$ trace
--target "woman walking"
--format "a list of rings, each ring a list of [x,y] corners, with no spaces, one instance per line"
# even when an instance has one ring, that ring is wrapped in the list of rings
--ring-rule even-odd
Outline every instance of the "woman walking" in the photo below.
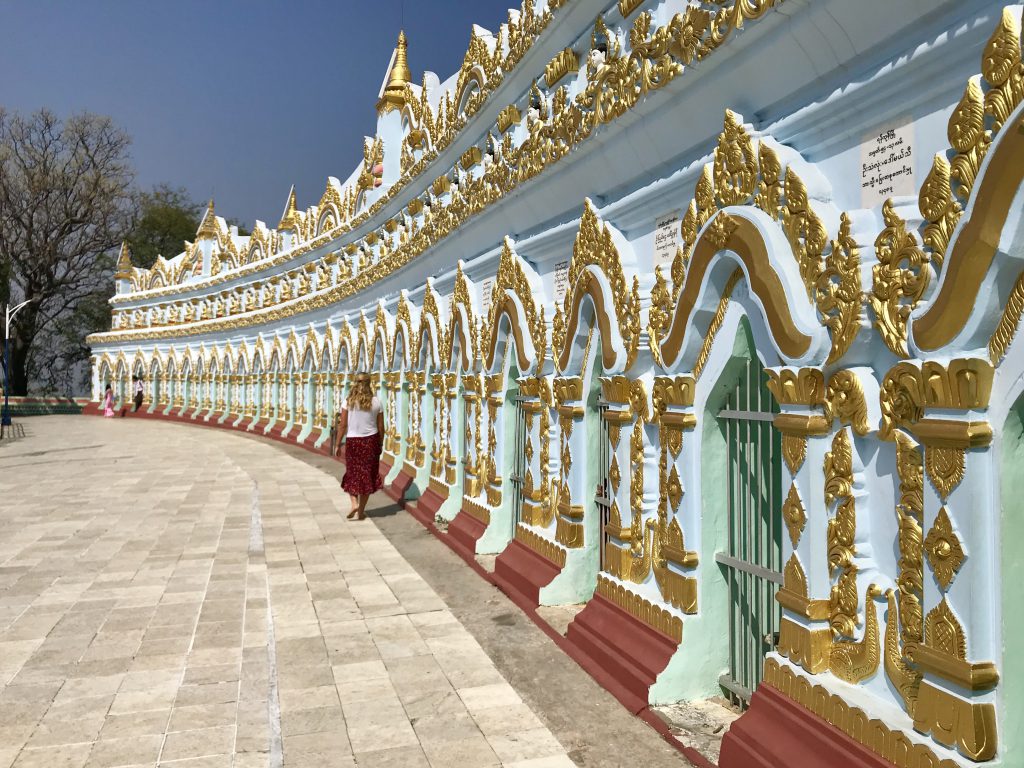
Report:
[[[381,489],[382,484],[379,472],[379,462],[382,450],[382,437],[384,428],[381,404],[378,398],[373,395],[369,373],[361,373],[356,375],[336,432],[335,454],[344,439],[346,446],[345,456],[346,470],[341,483],[342,489],[357,501],[347,518],[361,520],[365,519],[365,508],[369,495]]]
[[[104,417],[109,418],[113,418],[115,414],[113,407],[113,393],[111,385],[108,383],[106,386],[103,402],[104,413]]]

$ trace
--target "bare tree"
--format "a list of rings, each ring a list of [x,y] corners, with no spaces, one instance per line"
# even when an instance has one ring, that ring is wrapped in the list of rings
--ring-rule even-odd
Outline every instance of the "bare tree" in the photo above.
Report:
[[[133,173],[128,154],[130,138],[107,117],[84,113],[62,120],[46,109],[24,116],[0,110],[0,282],[0,293],[13,301],[32,299],[18,316],[12,335],[10,379],[12,394],[27,394],[31,383],[32,391],[72,391],[74,370],[88,354],[83,338],[101,317],[109,324],[109,311],[104,302],[111,292],[116,250],[132,226],[135,211],[132,191]]]

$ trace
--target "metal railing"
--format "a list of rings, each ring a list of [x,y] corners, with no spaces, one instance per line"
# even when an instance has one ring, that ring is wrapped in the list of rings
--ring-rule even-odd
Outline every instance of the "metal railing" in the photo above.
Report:
[[[729,671],[718,680],[734,703],[745,708],[761,679],[764,655],[775,647],[780,617],[775,594],[782,581],[781,566],[782,505],[781,436],[771,423],[779,408],[765,385],[765,373],[757,360],[749,361],[717,417],[724,423],[729,474],[728,489],[728,549],[714,556],[726,577],[729,593]]]

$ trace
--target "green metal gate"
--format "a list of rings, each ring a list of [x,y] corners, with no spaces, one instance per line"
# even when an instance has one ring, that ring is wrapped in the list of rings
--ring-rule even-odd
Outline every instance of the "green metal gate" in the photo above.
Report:
[[[509,475],[509,489],[512,494],[513,513],[512,518],[512,536],[522,518],[523,492],[526,470],[525,447],[527,439],[525,413],[522,405],[524,398],[516,394],[509,397],[512,407],[512,422],[514,426],[514,440],[511,471]]]
[[[612,492],[610,478],[610,471],[611,455],[608,422],[605,416],[608,410],[608,402],[602,398],[599,401],[600,436],[597,447],[599,475],[599,479],[595,491],[595,502],[598,514],[600,528],[599,547],[599,568],[602,572],[606,569],[607,530],[611,518]]]
[[[779,407],[767,388],[765,371],[756,359],[749,360],[718,415],[722,421],[726,439],[729,474],[728,492],[728,550],[716,553],[716,559],[723,571],[729,589],[729,672],[720,677],[720,684],[734,703],[745,708],[762,677],[764,656],[776,645],[780,614],[774,595],[782,583],[781,540],[783,527],[781,510],[783,501],[781,461],[781,436],[772,423]]]

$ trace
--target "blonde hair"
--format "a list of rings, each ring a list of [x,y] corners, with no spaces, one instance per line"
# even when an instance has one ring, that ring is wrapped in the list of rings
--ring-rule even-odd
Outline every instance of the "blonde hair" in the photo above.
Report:
[[[364,373],[360,373],[355,376],[353,384],[348,396],[347,403],[350,410],[370,411],[372,407],[373,393],[369,374]]]

